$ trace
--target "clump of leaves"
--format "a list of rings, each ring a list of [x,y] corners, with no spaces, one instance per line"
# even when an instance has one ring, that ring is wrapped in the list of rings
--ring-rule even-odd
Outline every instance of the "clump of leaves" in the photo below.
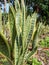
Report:
[[[11,63],[11,65],[24,65],[25,61],[27,61],[29,57],[30,58],[34,53],[35,51],[36,53],[38,42],[38,37],[40,33],[42,23],[41,25],[41,23],[37,23],[37,15],[36,11],[33,15],[32,13],[32,16],[27,16],[26,18],[26,11],[24,3],[24,0],[21,0],[21,7],[20,9],[19,1],[17,0],[15,0],[15,10],[12,5],[11,7],[10,5],[10,10],[8,18],[8,23],[10,24],[6,25],[9,27],[10,32],[9,36],[10,34],[11,40],[10,44],[9,46],[9,42],[8,42],[6,37],[5,36],[2,32],[1,30],[0,33],[0,52],[4,55],[5,55],[7,59],[10,59]],[[31,52],[27,54],[27,52],[28,46],[31,40],[32,40],[32,51]],[[4,63],[3,65],[5,65]]]

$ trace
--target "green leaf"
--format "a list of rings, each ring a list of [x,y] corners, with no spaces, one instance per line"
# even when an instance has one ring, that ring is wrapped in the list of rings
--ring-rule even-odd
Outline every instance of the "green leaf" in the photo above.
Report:
[[[32,41],[32,49],[33,47],[32,51],[36,46],[38,46],[39,39],[39,35],[41,31],[41,29],[42,23],[38,23],[40,24],[36,25],[36,31],[34,33]]]
[[[15,18],[16,14],[14,13],[16,13],[15,10],[13,6],[10,6],[10,10],[12,13],[15,20]]]
[[[15,19],[15,11],[13,7],[11,5],[10,10],[8,18],[8,21],[10,26],[11,34],[12,36],[13,26]]]
[[[15,39],[14,48],[14,64],[17,65],[18,65],[19,55],[18,50],[17,41]]]
[[[16,32],[15,21],[15,11],[13,7],[14,6],[10,6],[10,10],[8,20],[10,28],[11,32],[10,30],[11,38],[12,47],[14,47],[15,38],[16,36]]]
[[[30,29],[28,33],[27,43],[29,43],[33,34],[35,30],[37,17],[37,13],[34,13],[31,18],[30,21],[30,28],[28,29]]]
[[[18,0],[15,0],[15,8],[17,12],[20,8],[20,5]]]
[[[2,14],[0,10],[0,32],[2,32]]]
[[[29,52],[26,58],[27,61],[35,52],[36,52],[37,48],[36,46],[30,53]]]
[[[0,34],[0,52],[1,52],[8,57],[10,57],[10,47],[5,37],[1,32]]]

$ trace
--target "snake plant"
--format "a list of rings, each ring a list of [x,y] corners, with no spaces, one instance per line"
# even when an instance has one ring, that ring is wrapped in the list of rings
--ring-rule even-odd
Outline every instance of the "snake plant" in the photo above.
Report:
[[[0,27],[0,65],[25,65],[26,61],[27,63],[28,58],[29,58],[36,52],[38,43],[38,40],[39,36],[38,38],[41,28],[41,23],[37,23],[37,13],[36,12],[31,15],[33,16],[28,16],[26,15],[26,11],[24,3],[24,0],[21,0],[21,8],[18,0],[15,0],[15,10],[12,5],[11,7],[10,5],[10,11],[8,15],[8,23],[7,27],[9,28],[8,32],[11,32],[9,34],[11,41],[10,39],[10,44],[8,41],[5,35],[4,33],[3,35],[3,29],[5,29],[1,26]],[[28,54],[27,52],[30,41],[32,44],[32,52],[31,50]],[[0,26],[1,24],[2,26],[2,22],[1,18],[0,19]],[[0,14],[0,18],[1,16],[2,18],[1,14]]]

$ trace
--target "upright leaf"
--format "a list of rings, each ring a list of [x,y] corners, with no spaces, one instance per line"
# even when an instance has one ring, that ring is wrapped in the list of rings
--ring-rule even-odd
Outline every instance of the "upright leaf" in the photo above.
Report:
[[[2,14],[0,9],[0,32],[2,32]]]

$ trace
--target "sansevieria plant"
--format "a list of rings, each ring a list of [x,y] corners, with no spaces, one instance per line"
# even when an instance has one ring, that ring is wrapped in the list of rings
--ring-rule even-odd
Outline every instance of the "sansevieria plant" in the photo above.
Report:
[[[11,41],[10,39],[10,44],[6,37],[4,33],[3,35],[3,31],[4,29],[2,23],[1,16],[2,18],[2,14],[0,14],[0,65],[27,65],[25,64],[30,57],[36,52],[38,43],[38,38],[41,28],[41,23],[37,23],[37,13],[36,12],[31,15],[33,16],[27,16],[26,13],[27,15],[24,3],[24,0],[21,0],[21,8],[18,0],[15,0],[15,10],[12,5],[11,7],[10,5],[10,10],[8,16],[8,20],[7,24],[8,22],[7,28],[8,26],[9,30],[8,32],[11,32],[9,34]],[[28,53],[27,54],[28,47],[31,41],[32,45],[32,51],[31,51]],[[8,33],[7,34],[8,36]]]

